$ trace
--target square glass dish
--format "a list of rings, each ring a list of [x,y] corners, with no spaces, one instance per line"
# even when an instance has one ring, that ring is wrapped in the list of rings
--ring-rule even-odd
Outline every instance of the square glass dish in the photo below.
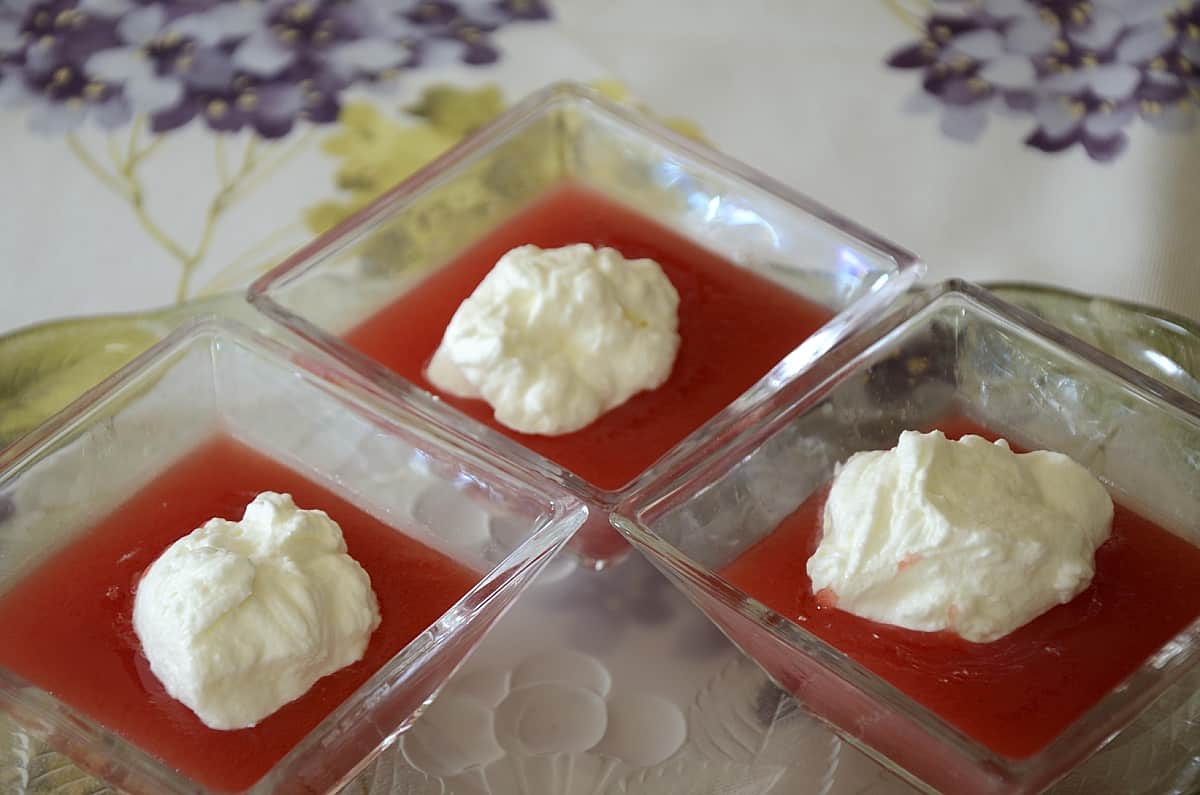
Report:
[[[311,244],[251,286],[250,300],[266,313],[369,376],[385,391],[437,396],[423,373],[454,311],[504,251],[525,243],[554,247],[579,242],[612,246],[628,257],[650,256],[659,261],[680,293],[680,351],[667,384],[636,396],[582,430],[559,437],[524,435],[498,425],[484,401],[438,396],[439,409],[455,410],[455,422],[483,444],[504,454],[521,447],[542,455],[546,475],[572,487],[596,505],[610,504],[617,493],[642,479],[663,456],[716,415],[727,417],[761,399],[906,290],[921,270],[912,255],[765,176],[576,85],[563,84],[537,92],[361,212]],[[583,556],[599,560],[626,547],[601,517],[577,537]]]
[[[951,281],[915,298],[871,329],[857,334],[747,415],[618,505],[611,522],[784,688],[843,736],[889,768],[929,791],[964,793],[1038,793],[1074,769],[1079,780],[1090,780],[1085,759],[1107,743],[1104,765],[1129,765],[1130,781],[1191,763],[1200,737],[1195,721],[1174,716],[1196,714],[1200,630],[1200,405],[970,284]],[[867,621],[821,603],[804,569],[819,536],[824,487],[850,454],[893,447],[902,431],[965,426],[1001,435],[1019,447],[1064,452],[1104,482],[1118,506],[1112,537],[1096,554],[1096,575],[1089,590],[996,642],[974,645],[948,633],[920,633]]]
[[[29,731],[123,791],[138,793],[251,792],[329,792],[335,790],[407,728],[481,637],[583,521],[587,511],[579,499],[534,474],[517,459],[499,460],[463,442],[457,433],[409,410],[402,398],[383,398],[355,385],[361,378],[309,346],[266,339],[226,319],[208,317],[185,325],[33,432],[0,453],[0,706]],[[252,496],[266,490],[291,492],[300,508],[323,508],[342,526],[350,553],[371,576],[382,618],[361,661],[319,680],[308,692],[248,729],[215,732],[167,695],[149,670],[129,618],[139,575],[167,546],[214,515],[236,520]]]

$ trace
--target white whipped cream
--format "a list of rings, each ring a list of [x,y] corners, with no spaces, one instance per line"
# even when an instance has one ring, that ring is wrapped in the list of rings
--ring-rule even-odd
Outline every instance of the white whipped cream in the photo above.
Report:
[[[248,505],[240,523],[214,518],[171,545],[145,572],[135,594],[133,625],[152,670],[172,697],[184,703],[211,729],[248,728],[306,692],[320,678],[360,659],[381,616],[367,573],[347,553],[341,530],[323,511],[298,509],[289,495],[264,492]]]
[[[823,538],[806,566],[816,593],[825,589],[838,608],[873,620],[920,631],[949,630],[972,642],[988,642],[1008,634],[1054,606],[1071,600],[1088,586],[1094,574],[1094,552],[1109,536],[1113,512],[1112,500],[1099,480],[1065,455],[1044,451],[1014,454],[1003,439],[990,443],[978,435],[950,441],[940,432],[905,431],[893,450],[857,453],[847,461],[835,477],[825,505]]]
[[[678,293],[653,259],[626,259],[615,249],[580,244],[545,250],[527,244],[506,253],[454,314],[426,373],[437,389],[460,397],[483,398],[494,410],[497,422],[523,433],[558,435],[578,430],[640,391],[658,387],[669,377],[680,342],[677,330]]]

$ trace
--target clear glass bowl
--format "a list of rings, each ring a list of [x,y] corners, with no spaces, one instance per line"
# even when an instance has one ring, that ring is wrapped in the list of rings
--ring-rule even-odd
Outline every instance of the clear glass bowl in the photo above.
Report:
[[[268,340],[228,320],[210,317],[186,324],[35,431],[0,453],[0,600],[12,585],[36,574],[48,555],[77,539],[168,466],[216,434],[226,434],[283,463],[385,523],[433,547],[480,574],[478,584],[332,712],[247,792],[328,792],[337,789],[411,723],[480,638],[584,520],[587,510],[579,500],[514,460],[499,460],[464,443],[455,430],[433,423],[407,408],[402,398],[384,398],[361,389],[358,375],[298,341]],[[206,791],[146,752],[55,697],[0,666],[0,706],[31,732],[121,789],[138,793],[190,793]]]
[[[829,309],[835,316],[718,416],[726,419],[756,402],[830,348],[849,331],[875,315],[911,285],[921,270],[913,256],[766,176],[673,132],[578,85],[562,84],[538,92],[339,227],[321,237],[251,286],[251,302],[307,339],[366,373],[386,392],[431,395],[338,339],[530,204],[565,183],[581,185],[634,210],[729,260]],[[627,548],[601,518],[591,523],[572,546],[596,562]],[[592,505],[609,505],[620,490],[602,489],[544,459],[543,473],[585,495]],[[507,455],[521,444],[443,405],[479,442]]]
[[[1170,718],[1195,698],[1200,620],[1166,643],[1137,670],[1037,753],[1021,760],[1003,757],[960,731],[839,651],[722,579],[715,572],[769,533],[834,476],[835,466],[856,451],[893,447],[902,430],[934,426],[942,418],[964,415],[1023,446],[1063,451],[1104,480],[1119,501],[1194,545],[1200,545],[1200,404],[970,284],[952,281],[917,297],[873,328],[846,341],[808,371],[617,506],[612,523],[775,679],[838,733],[914,783],[932,790],[962,793],[1037,792],[1062,777],[1107,743],[1112,750],[1125,743],[1131,754],[1155,746],[1158,754],[1127,759],[1134,781],[1138,766],[1187,765],[1200,733],[1192,721]],[[1123,765],[1106,751],[1104,765]],[[1190,734],[1191,742],[1179,742],[1179,731]]]

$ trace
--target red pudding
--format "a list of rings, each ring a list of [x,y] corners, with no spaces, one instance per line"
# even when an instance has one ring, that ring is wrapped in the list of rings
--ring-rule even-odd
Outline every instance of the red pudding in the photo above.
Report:
[[[639,394],[579,431],[555,437],[521,434],[498,424],[486,402],[441,395],[443,400],[604,489],[621,488],[767,373],[776,363],[829,320],[833,312],[724,259],[643,216],[582,187],[568,185],[553,192],[501,226],[390,305],[345,335],[347,343],[399,374],[438,395],[423,373],[455,311],[506,251],[526,243],[549,249],[579,242],[615,248],[626,257],[656,259],[680,295],[679,324],[681,344],[671,376],[660,388]]]
[[[0,664],[205,786],[222,791],[242,790],[252,785],[364,682],[475,585],[480,575],[383,523],[300,474],[230,438],[217,438],[192,452],[0,596]],[[290,493],[299,507],[323,510],[341,526],[350,554],[366,569],[379,602],[381,620],[361,660],[321,679],[304,695],[249,729],[222,732],[207,728],[187,707],[168,696],[149,668],[131,624],[133,597],[139,576],[172,543],[214,516],[236,520],[256,494],[269,490]]]
[[[1116,504],[1111,536],[1096,552],[1096,574],[1090,586],[1071,602],[1055,607],[1009,635],[987,644],[973,644],[949,632],[923,633],[874,622],[825,605],[813,594],[805,563],[819,544],[826,487],[813,495],[779,527],[719,572],[731,583],[841,651],[994,752],[1014,759],[1034,755],[1143,663],[1166,642],[1200,616],[1200,549],[1120,504]],[[940,427],[952,439],[971,432],[994,440],[997,436],[968,421],[954,420]]]

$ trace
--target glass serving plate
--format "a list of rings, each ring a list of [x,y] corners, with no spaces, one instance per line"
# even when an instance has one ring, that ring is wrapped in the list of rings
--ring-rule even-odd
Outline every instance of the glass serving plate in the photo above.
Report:
[[[599,573],[578,568],[568,555],[553,560],[446,686],[430,708],[397,743],[385,750],[343,790],[356,795],[475,793],[495,795],[570,793],[669,795],[722,790],[747,795],[911,795],[913,789],[813,719],[716,631],[708,620],[638,555]],[[1200,696],[1189,695],[1174,701],[1158,700],[1136,725],[1116,736],[1085,764],[1052,788],[1055,795],[1149,795],[1195,793],[1200,786]],[[1095,339],[1102,348],[1162,380],[1200,376],[1200,334],[1193,325],[1147,307],[1029,285],[1002,287],[1004,298],[1034,309],[1051,323]],[[0,792],[22,795],[97,795],[114,791],[6,717],[0,716]],[[557,727],[552,738],[539,730],[536,718],[546,718]],[[523,725],[510,719],[517,709],[532,718]]]

